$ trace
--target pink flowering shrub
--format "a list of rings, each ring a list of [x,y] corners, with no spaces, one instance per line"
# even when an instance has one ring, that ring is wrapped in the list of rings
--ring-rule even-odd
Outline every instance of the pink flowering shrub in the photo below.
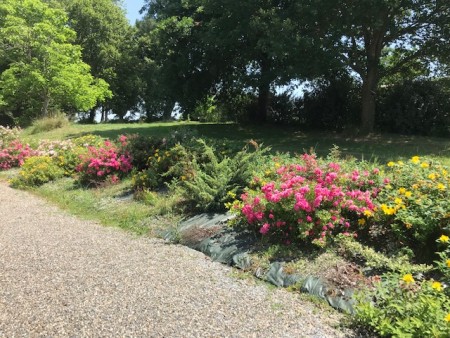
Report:
[[[0,170],[7,170],[11,168],[16,167],[22,166],[26,158],[33,156],[37,154],[28,144],[24,145],[19,140],[15,140],[4,145],[4,147],[0,149]]]
[[[319,163],[315,155],[303,154],[296,163],[282,166],[275,162],[274,171],[266,171],[266,175],[272,180],[266,182],[264,177],[255,177],[256,189],[248,191],[241,196],[241,201],[237,201],[232,206],[247,223],[252,228],[268,238],[288,244],[303,241],[312,241],[322,246],[334,235],[341,233],[348,235],[355,235],[360,227],[364,227],[367,219],[372,216],[376,208],[374,201],[380,190],[381,180],[378,169],[365,170],[345,169],[339,163],[331,161]]]
[[[126,146],[127,138],[123,135],[119,137],[120,146],[118,147],[108,140],[104,141],[103,146],[99,147],[89,146],[87,154],[80,155],[81,163],[75,168],[78,173],[78,181],[83,184],[92,185],[98,185],[105,182],[115,183],[119,181],[120,177],[127,173],[132,169],[131,158],[128,153],[122,150]]]

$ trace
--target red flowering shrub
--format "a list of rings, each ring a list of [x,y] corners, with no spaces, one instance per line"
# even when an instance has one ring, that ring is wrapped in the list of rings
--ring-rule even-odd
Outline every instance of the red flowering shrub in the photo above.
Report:
[[[276,170],[269,175],[272,181],[264,183],[264,178],[255,177],[257,188],[246,192],[241,197],[241,202],[236,202],[233,206],[245,220],[251,228],[272,239],[286,243],[305,241],[313,241],[321,245],[325,244],[328,238],[339,233],[356,235],[357,228],[365,225],[367,218],[372,216],[376,208],[373,200],[379,192],[381,179],[377,167],[367,171],[351,170],[344,170],[340,164],[335,162],[326,162],[319,164],[314,155],[304,154],[300,159],[300,163],[283,166],[276,164]]]
[[[11,168],[16,167],[22,166],[26,158],[34,156],[38,153],[32,149],[28,144],[26,145],[22,144],[19,140],[15,140],[3,146],[5,147],[0,150],[0,170],[7,170]]]
[[[83,184],[89,184],[98,185],[109,180],[113,184],[119,181],[120,177],[127,173],[132,169],[131,158],[127,152],[122,151],[122,149],[126,144],[126,137],[122,135],[119,139],[122,147],[118,147],[108,140],[105,141],[103,147],[97,147],[89,146],[87,154],[80,155],[81,163],[75,168],[78,173],[78,181]]]

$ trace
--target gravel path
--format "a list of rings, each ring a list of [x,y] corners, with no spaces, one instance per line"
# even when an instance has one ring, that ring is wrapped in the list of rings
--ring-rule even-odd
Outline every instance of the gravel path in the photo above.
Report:
[[[228,267],[212,262],[202,254],[185,247],[165,244],[162,240],[135,237],[120,230],[102,227],[92,222],[82,221],[63,212],[30,194],[12,189],[0,182],[0,337],[68,336],[73,337],[316,337],[344,337],[343,333],[333,328],[341,316],[320,310],[313,304],[302,301],[298,295],[281,290],[273,290],[250,279],[239,280],[230,276],[232,270]]]

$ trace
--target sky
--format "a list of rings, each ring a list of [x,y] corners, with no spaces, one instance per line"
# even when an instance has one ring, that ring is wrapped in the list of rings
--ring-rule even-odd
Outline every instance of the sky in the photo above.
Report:
[[[125,8],[127,13],[127,17],[130,23],[133,24],[135,23],[136,19],[141,18],[141,14],[140,16],[139,11],[141,9],[144,4],[144,0],[123,0],[124,8]]]

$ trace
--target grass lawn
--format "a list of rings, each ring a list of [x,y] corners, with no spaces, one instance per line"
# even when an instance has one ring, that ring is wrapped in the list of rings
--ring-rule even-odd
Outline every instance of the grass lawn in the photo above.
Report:
[[[431,156],[450,166],[450,139],[415,136],[405,136],[389,134],[377,134],[365,137],[354,136],[342,133],[310,131],[301,130],[288,126],[241,126],[234,124],[203,124],[192,122],[171,122],[169,123],[134,124],[107,124],[85,125],[72,124],[70,126],[44,133],[30,134],[30,129],[25,130],[23,137],[28,142],[33,143],[40,139],[58,140],[76,137],[90,133],[107,138],[115,138],[121,134],[141,134],[158,137],[164,137],[175,131],[189,130],[195,132],[195,136],[229,141],[234,147],[241,147],[247,141],[251,139],[270,147],[275,151],[297,153],[302,153],[313,148],[318,155],[326,155],[333,145],[337,145],[344,154],[352,155],[358,159],[370,160],[377,159],[383,162],[409,158],[416,155],[421,156]]]

